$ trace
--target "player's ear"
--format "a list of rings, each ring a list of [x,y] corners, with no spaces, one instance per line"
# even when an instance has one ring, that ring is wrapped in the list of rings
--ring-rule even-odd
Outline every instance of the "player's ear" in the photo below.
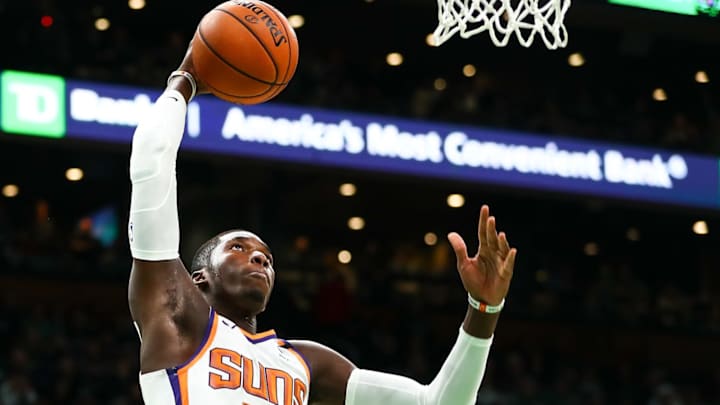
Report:
[[[203,287],[208,283],[208,275],[206,269],[207,268],[203,268],[192,272],[191,276],[193,283],[197,286],[202,288]]]

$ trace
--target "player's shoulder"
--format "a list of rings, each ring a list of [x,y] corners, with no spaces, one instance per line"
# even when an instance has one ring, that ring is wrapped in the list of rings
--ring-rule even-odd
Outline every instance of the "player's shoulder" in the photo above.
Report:
[[[295,339],[290,339],[286,340],[282,340],[290,346],[294,347],[298,349],[316,350],[320,350],[327,349],[331,350],[330,348],[320,343],[311,340]]]
[[[322,353],[326,350],[331,350],[326,346],[310,340],[294,339],[289,339],[287,340],[282,340],[284,346],[297,352],[301,355],[308,365],[310,369],[315,369],[318,364],[318,359],[322,359]]]
[[[321,343],[310,340],[293,339],[285,341],[290,345],[304,357],[312,369],[321,369],[339,363],[352,364],[349,360],[337,351]]]
[[[319,399],[325,403],[343,403],[344,401],[347,384],[351,374],[357,367],[348,359],[333,349],[321,343],[309,340],[289,340],[289,344],[293,345],[296,350],[306,359],[312,372],[314,391],[313,398]]]

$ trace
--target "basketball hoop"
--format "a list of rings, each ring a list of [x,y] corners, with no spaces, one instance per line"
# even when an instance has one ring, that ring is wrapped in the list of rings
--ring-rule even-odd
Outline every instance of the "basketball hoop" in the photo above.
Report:
[[[462,38],[467,38],[488,30],[494,44],[499,47],[505,47],[514,32],[518,40],[525,48],[530,46],[536,34],[539,34],[548,49],[556,49],[567,45],[568,37],[564,22],[565,15],[572,0],[438,0],[438,25],[433,34],[435,46],[439,46],[458,32]]]

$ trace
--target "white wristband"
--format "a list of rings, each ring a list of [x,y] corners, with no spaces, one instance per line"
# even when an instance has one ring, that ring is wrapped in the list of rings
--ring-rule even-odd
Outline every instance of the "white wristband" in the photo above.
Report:
[[[167,85],[173,77],[181,76],[187,79],[191,86],[191,95],[188,100],[188,102],[193,99],[196,94],[197,90],[197,85],[194,77],[189,72],[178,70],[173,72],[168,76]]]
[[[503,299],[499,305],[495,306],[488,305],[479,301],[475,300],[468,292],[468,299],[469,305],[480,312],[491,314],[498,313],[502,310],[505,304],[505,299]]]

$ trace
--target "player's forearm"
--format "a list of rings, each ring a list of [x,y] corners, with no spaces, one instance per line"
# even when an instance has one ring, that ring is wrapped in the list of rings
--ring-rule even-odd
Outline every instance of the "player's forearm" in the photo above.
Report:
[[[469,305],[468,307],[462,328],[465,332],[474,337],[483,339],[487,339],[493,336],[499,317],[499,313],[490,314],[481,312]]]
[[[474,404],[477,393],[483,378],[497,322],[504,303],[497,306],[490,306],[476,301],[468,295],[469,303],[467,312],[457,340],[446,360],[432,383],[425,387],[408,378],[365,370],[354,370],[349,380],[346,395],[346,405],[358,405],[368,403],[383,403],[393,405],[470,405]]]
[[[394,405],[473,405],[485,371],[486,365],[492,342],[492,338],[487,339],[477,338],[468,334],[463,328],[459,332],[459,336],[449,355],[431,385],[424,386],[409,378],[366,370],[357,369],[353,371],[348,382],[345,405],[381,404]]]
[[[153,261],[176,259],[179,255],[179,228],[177,208],[175,165],[176,157],[184,130],[186,107],[186,97],[183,93],[184,79],[173,79],[168,88],[156,101],[152,108],[140,122],[134,133],[130,163],[130,176],[132,184],[129,230],[130,247],[133,258]]]

